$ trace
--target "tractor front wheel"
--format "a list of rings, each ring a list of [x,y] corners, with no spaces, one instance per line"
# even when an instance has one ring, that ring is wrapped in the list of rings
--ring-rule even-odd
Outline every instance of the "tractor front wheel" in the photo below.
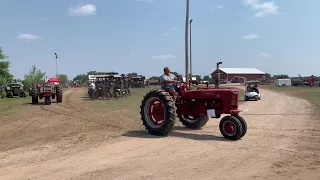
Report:
[[[246,134],[247,130],[247,124],[243,117],[242,118],[239,114],[237,115],[233,116],[239,120],[241,124],[243,129],[242,134],[240,137],[241,138]]]
[[[23,90],[20,94],[20,97],[26,97],[26,94]]]
[[[8,93],[7,91],[7,98],[13,98],[13,93],[9,91]]]
[[[51,97],[49,96],[45,96],[45,100],[44,98],[45,102],[45,105],[50,105],[51,103]]]
[[[143,122],[143,124],[150,134],[155,135],[165,136],[166,135],[173,129],[177,115],[176,114],[176,107],[174,101],[168,92],[161,90],[152,90],[146,94],[143,99],[140,108],[141,119]]]
[[[219,124],[219,128],[222,135],[227,139],[232,140],[236,140],[240,139],[242,134],[243,134],[243,128],[241,122],[236,117],[232,116],[226,116],[222,118]]]
[[[182,124],[186,127],[190,129],[200,129],[208,122],[209,118],[206,116],[185,116],[181,115],[179,118]]]

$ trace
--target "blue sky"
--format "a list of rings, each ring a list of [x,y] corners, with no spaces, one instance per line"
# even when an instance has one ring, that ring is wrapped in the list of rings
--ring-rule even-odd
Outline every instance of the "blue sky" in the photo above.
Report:
[[[184,42],[185,0],[78,0],[58,0],[54,1],[32,0],[25,1],[19,0],[2,0],[0,15],[0,44],[12,63],[11,72],[20,79],[29,69],[33,65],[46,72],[48,76],[55,76],[55,61],[54,52],[59,53],[59,73],[65,73],[71,78],[80,73],[85,73],[90,70],[105,71],[116,71],[121,73],[136,72],[149,76],[162,74],[163,67],[170,66],[172,70],[184,74]],[[241,0],[190,0],[190,15],[193,19],[192,32],[193,74],[207,75],[213,71],[217,61],[223,61],[223,67],[254,67],[272,74],[285,73],[293,76],[302,75],[320,75],[320,34],[320,14],[317,9],[320,5],[320,0],[277,0],[273,1]]]

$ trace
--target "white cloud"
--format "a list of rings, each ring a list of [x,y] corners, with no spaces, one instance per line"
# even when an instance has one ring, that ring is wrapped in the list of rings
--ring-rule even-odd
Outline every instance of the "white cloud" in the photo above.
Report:
[[[166,54],[168,55],[158,55],[152,56],[152,59],[157,60],[165,60],[175,58],[177,57],[171,54]]]
[[[246,40],[251,40],[260,38],[260,36],[256,34],[247,34],[249,35],[245,35],[241,37],[241,39]]]
[[[97,10],[96,6],[91,4],[87,4],[85,5],[78,5],[74,8],[75,7],[69,7],[68,9],[70,17],[71,16],[88,16],[95,15]]]
[[[154,2],[156,0],[135,0],[139,2],[150,3]]]
[[[224,9],[224,5],[222,4],[218,5],[216,5],[216,8],[222,9],[223,7]]]
[[[251,6],[252,10],[253,10],[257,11],[254,16],[257,17],[263,17],[271,15],[275,15],[280,13],[279,11],[279,7],[276,5],[274,1],[262,2],[261,2],[258,0],[243,0],[244,5],[247,6]]]
[[[17,36],[16,35],[16,39],[28,41],[35,40],[39,39],[39,36],[27,33],[23,34],[21,34]]]
[[[164,33],[164,36],[168,36],[173,33],[177,31],[178,31],[178,27],[173,27],[169,29],[168,32]]]
[[[262,52],[258,54],[259,57],[263,57],[268,58],[270,57],[270,55],[264,52]]]

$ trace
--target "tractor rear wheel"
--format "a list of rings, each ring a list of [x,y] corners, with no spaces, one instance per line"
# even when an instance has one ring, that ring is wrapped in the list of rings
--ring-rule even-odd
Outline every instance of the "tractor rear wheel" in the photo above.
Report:
[[[174,101],[168,92],[167,92],[163,90],[152,90],[146,94],[143,99],[141,103],[142,103],[140,107],[141,120],[143,121],[143,124],[150,134],[155,135],[165,136],[166,135],[173,129],[177,115],[176,114],[176,107]]]
[[[57,103],[62,103],[63,98],[62,89],[61,85],[57,85],[59,86],[56,86],[56,99]]]
[[[247,130],[247,124],[243,117],[242,117],[239,115],[237,115],[233,116],[239,120],[241,124],[243,129],[242,134],[240,137],[241,138],[246,134]]]
[[[232,140],[236,140],[240,139],[242,134],[243,134],[243,128],[241,123],[236,117],[232,116],[226,116],[222,118],[219,124],[219,128],[222,135],[227,139]]]
[[[115,100],[119,99],[120,95],[119,92],[115,91],[117,92],[114,92],[113,97]]]
[[[38,91],[36,86],[35,86],[31,88],[32,103],[33,104],[38,104],[38,99],[39,101],[38,96]]]
[[[179,117],[180,120],[182,124],[186,127],[190,129],[201,129],[201,127],[202,127],[208,122],[209,118],[206,116],[198,116],[200,115],[194,116],[185,116],[181,115],[181,117]]]

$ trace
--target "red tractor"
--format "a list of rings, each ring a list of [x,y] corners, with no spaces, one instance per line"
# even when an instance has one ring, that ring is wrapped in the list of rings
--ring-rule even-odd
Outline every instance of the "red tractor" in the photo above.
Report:
[[[220,120],[219,128],[221,133],[226,139],[237,140],[243,137],[247,131],[247,125],[245,120],[239,115],[240,111],[238,108],[238,89],[219,88],[219,83],[220,75],[217,70],[216,85],[215,89],[208,86],[204,88],[191,89],[186,83],[181,82],[179,86],[179,92],[177,93],[166,91],[162,89],[156,89],[152,90],[145,95],[142,101],[140,108],[141,119],[143,124],[150,134],[164,136],[171,132],[178,117],[184,126],[190,129],[199,129],[205,125],[210,118],[219,118],[224,114],[228,114]],[[217,65],[217,69],[219,69],[219,64],[223,64],[220,61]]]
[[[56,99],[57,103],[61,103],[62,101],[63,94],[62,93],[62,87],[60,83],[60,80],[55,78],[50,78],[48,81],[41,84],[38,84],[33,87],[32,87],[31,91],[32,99],[32,104],[38,104],[38,99],[43,99],[44,97],[44,102],[46,105],[50,105],[52,101],[52,99]]]

